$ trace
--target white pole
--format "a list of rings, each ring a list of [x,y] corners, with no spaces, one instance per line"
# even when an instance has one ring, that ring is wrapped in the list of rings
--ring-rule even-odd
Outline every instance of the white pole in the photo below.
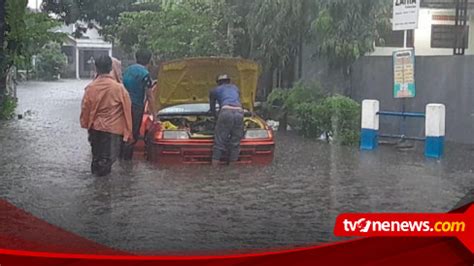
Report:
[[[426,157],[430,158],[434,158],[438,159],[442,157],[444,152],[444,145],[446,129],[445,125],[446,121],[446,109],[445,105],[441,104],[429,104],[426,108],[426,119],[425,132],[426,136],[425,149],[425,153]]]
[[[378,144],[379,119],[378,113],[380,110],[380,102],[377,100],[364,100],[362,103],[362,110],[361,133],[361,142],[360,146],[361,150],[373,150],[377,148]]]
[[[408,33],[406,29],[404,32],[404,49],[408,48],[407,47],[407,42],[408,40],[407,41],[408,35],[407,37],[408,34],[406,33]]]
[[[75,54],[76,58],[76,78],[79,79],[80,79],[80,61],[79,63],[80,58],[79,53],[79,49],[76,47],[75,46],[76,56]]]

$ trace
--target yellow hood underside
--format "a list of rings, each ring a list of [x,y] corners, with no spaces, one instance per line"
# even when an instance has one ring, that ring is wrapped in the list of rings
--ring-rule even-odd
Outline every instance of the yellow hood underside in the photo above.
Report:
[[[232,80],[232,83],[239,87],[241,94],[241,102],[244,108],[248,110],[253,111],[258,81],[260,73],[260,66],[256,63],[250,60],[234,58],[192,58],[168,62],[161,65],[158,76],[158,89],[155,96],[157,110],[172,106],[183,104],[202,103],[209,103],[209,91],[216,87],[216,77],[221,74],[228,74]]]

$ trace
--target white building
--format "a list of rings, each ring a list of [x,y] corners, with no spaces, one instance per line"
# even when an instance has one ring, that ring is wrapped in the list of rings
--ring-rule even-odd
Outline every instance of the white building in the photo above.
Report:
[[[63,45],[62,50],[67,56],[68,60],[68,65],[65,76],[71,78],[90,78],[92,69],[91,58],[96,58],[102,55],[107,55],[112,56],[112,49],[113,47],[111,43],[104,41],[104,38],[99,33],[99,29],[95,26],[91,28],[88,28],[81,38],[74,38],[73,34],[76,30],[77,25],[75,24],[65,25],[55,31],[65,33],[69,36]],[[77,24],[86,27],[87,27],[87,24]]]
[[[408,46],[416,48],[416,55],[421,56],[448,55],[454,55],[454,50],[453,46],[456,41],[456,24],[457,5],[467,3],[467,9],[465,48],[464,55],[474,55],[474,0],[423,0],[421,6],[418,30],[408,32]],[[391,32],[384,35],[385,43],[376,43],[376,50],[369,55],[376,56],[390,56],[394,51],[403,47],[404,33],[400,31],[398,32]],[[458,11],[463,11],[461,7]],[[458,18],[458,22],[462,20]]]

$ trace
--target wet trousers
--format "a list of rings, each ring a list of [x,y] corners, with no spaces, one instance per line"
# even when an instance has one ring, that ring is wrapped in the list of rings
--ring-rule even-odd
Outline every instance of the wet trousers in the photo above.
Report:
[[[132,160],[133,158],[134,151],[134,147],[140,136],[140,130],[142,122],[144,111],[144,107],[142,106],[132,105],[132,132],[134,140],[134,143],[123,143],[120,154],[120,158],[127,161],[128,160]]]
[[[123,140],[122,136],[106,132],[98,131],[91,129],[89,132],[89,141],[91,145],[92,149],[92,153],[93,159],[92,158],[91,168],[92,174],[99,176],[105,176],[111,173],[112,166],[118,158]]]
[[[244,130],[244,114],[242,110],[222,109],[219,113],[215,129],[214,138],[213,156],[212,160],[221,160],[222,156],[227,151],[229,158],[229,162],[234,162],[238,161],[240,153],[240,142],[243,136]]]

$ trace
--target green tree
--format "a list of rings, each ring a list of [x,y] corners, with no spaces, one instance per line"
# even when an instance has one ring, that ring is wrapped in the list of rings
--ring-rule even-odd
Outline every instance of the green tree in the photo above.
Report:
[[[4,105],[3,106],[5,96],[6,86],[6,74],[8,65],[5,46],[6,26],[6,21],[5,17],[6,13],[6,0],[0,0],[0,109],[3,109]]]
[[[61,73],[62,70],[66,67],[67,63],[67,59],[65,55],[61,52],[61,48],[59,44],[55,43],[49,43],[43,47],[37,57],[37,75],[40,79],[47,80],[56,80]]]
[[[56,27],[60,26],[60,22],[51,18],[45,13],[37,13],[28,11],[25,19],[25,23],[23,47],[19,61],[19,67],[26,70],[28,75],[31,64],[31,60],[32,56],[37,54],[41,52],[43,47],[51,42],[62,43],[66,37],[65,34],[52,31]]]
[[[8,118],[14,110],[14,100],[11,95],[6,95],[7,89],[7,77],[10,68],[18,59],[23,49],[22,46],[24,38],[24,23],[27,1],[25,0],[0,0],[0,111],[1,115],[0,119]]]
[[[374,44],[376,40],[380,38],[379,30],[381,25],[386,25],[390,23],[389,16],[392,1],[388,0],[326,0],[321,3],[321,10],[312,25],[312,30],[315,50],[315,54],[327,58],[330,65],[335,68],[341,69],[345,77],[350,76],[350,67],[359,57],[374,50]]]
[[[6,5],[7,11],[6,17],[8,28],[7,35],[7,53],[11,61],[10,63],[16,63],[18,56],[22,54],[23,49],[24,41],[26,37],[24,30],[25,26],[26,8],[27,2],[26,0],[12,1],[14,0],[8,0]]]
[[[221,35],[226,35],[227,44],[230,50],[232,50],[232,55],[238,57],[249,58],[251,52],[250,37],[247,25],[247,14],[251,11],[253,0],[208,0],[214,19],[217,25],[217,30],[223,34]]]
[[[119,16],[122,12],[131,11],[138,9],[140,5],[136,4],[138,0],[99,0],[101,1],[93,0],[44,0],[41,7],[44,12],[53,13],[59,16],[59,18],[67,24],[71,24],[77,22],[78,20],[91,21],[95,21],[104,26],[116,23]]]
[[[131,51],[139,47],[147,47],[153,50],[161,59],[166,60],[177,58],[199,56],[224,55],[232,55],[232,44],[228,41],[227,32],[223,32],[220,28],[221,24],[217,17],[218,13],[214,12],[213,7],[213,2],[204,0],[195,0],[191,1],[175,2],[158,11],[132,12],[126,12],[121,14],[117,24],[106,29],[109,32],[115,33],[117,43],[128,51]]]
[[[67,24],[71,24],[75,23],[79,20],[97,23],[103,27],[116,24],[121,13],[130,11],[153,10],[159,9],[162,1],[130,0],[48,0],[44,0],[41,7],[44,12],[58,16],[60,20]],[[75,35],[77,37],[81,36],[88,28],[77,27]]]
[[[296,80],[302,78],[303,47],[311,27],[311,23],[319,7],[319,1],[313,0],[257,0],[252,3],[250,11],[246,17],[247,25],[247,30],[250,37],[250,56],[263,64],[267,82],[266,92],[272,92],[274,87],[283,88],[292,88]],[[280,130],[286,130],[289,117],[289,112],[288,107],[285,103],[278,117],[280,122]],[[275,92],[270,94],[269,99],[271,101],[273,97],[291,97],[294,93],[280,89]],[[276,84],[274,84],[275,74],[276,72]]]
[[[259,60],[266,66],[269,74],[273,75],[274,70],[283,70],[282,77],[277,79],[285,81],[281,84],[276,85],[280,87],[291,87],[295,79],[296,72],[299,72],[298,79],[301,72],[301,65],[298,65],[298,71],[296,71],[296,62],[302,62],[302,47],[306,36],[310,29],[311,18],[318,8],[317,1],[307,0],[257,0],[253,2],[251,10],[246,18],[248,22],[247,28],[251,38],[251,56]]]

